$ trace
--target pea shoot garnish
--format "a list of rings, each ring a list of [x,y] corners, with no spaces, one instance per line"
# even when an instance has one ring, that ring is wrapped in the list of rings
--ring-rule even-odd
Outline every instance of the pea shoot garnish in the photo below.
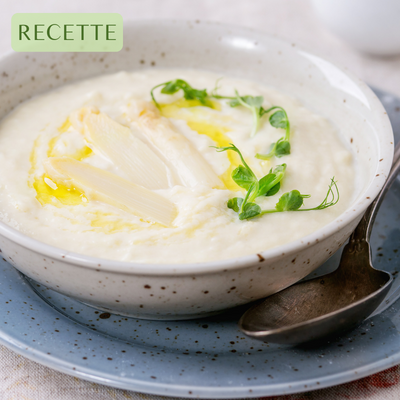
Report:
[[[274,106],[266,110],[263,110],[264,114],[272,111],[276,109],[279,110],[270,115],[269,122],[273,127],[278,128],[285,129],[285,136],[279,139],[276,143],[272,143],[268,154],[264,155],[258,153],[255,157],[259,159],[266,160],[274,156],[279,157],[290,154],[290,123],[286,111],[282,108],[278,106]]]
[[[236,89],[235,91],[236,97],[218,96],[218,98],[223,99],[231,99],[229,103],[231,107],[243,106],[251,110],[253,117],[253,125],[252,130],[250,136],[253,137],[257,132],[259,128],[260,122],[261,114],[264,110],[262,106],[264,99],[262,96],[240,96]]]
[[[275,110],[278,110],[270,115],[269,121],[271,125],[276,128],[281,128],[286,130],[285,137],[281,139],[276,143],[271,146],[271,151],[274,146],[280,149],[267,157],[268,159],[274,155],[280,157],[283,155],[290,154],[290,145],[289,141],[290,133],[290,125],[286,111],[281,107],[277,106],[273,106],[267,109],[262,108],[264,100],[263,96],[240,96],[237,90],[235,90],[236,97],[217,95],[217,86],[213,91],[212,96],[217,99],[225,99],[230,100],[229,105],[232,107],[243,106],[251,110],[253,117],[253,128],[250,136],[253,137],[257,132],[259,128],[261,118],[266,114],[268,114]],[[286,144],[277,145],[280,143],[284,141]],[[256,158],[266,157],[261,155]]]
[[[238,186],[244,188],[247,192],[244,198],[235,197],[229,200],[227,206],[235,211],[239,214],[239,220],[248,219],[258,215],[261,211],[260,207],[253,201],[260,196],[271,196],[276,194],[280,188],[280,182],[284,177],[286,168],[286,164],[279,165],[273,170],[271,169],[269,173],[259,180],[244,159],[240,151],[232,142],[228,147],[216,147],[217,151],[219,152],[231,150],[236,152],[239,156],[242,162],[236,169],[232,171],[232,178]]]
[[[285,193],[281,196],[276,204],[274,209],[266,210],[262,210],[260,206],[254,202],[257,197],[262,196],[273,196],[280,190],[280,183],[284,177],[286,168],[286,164],[279,165],[273,170],[271,169],[269,173],[259,180],[245,161],[240,151],[232,142],[229,147],[216,147],[217,151],[221,152],[230,150],[235,151],[239,155],[243,165],[238,166],[232,173],[232,179],[241,187],[248,191],[244,198],[237,197],[230,199],[227,203],[227,207],[238,213],[239,219],[242,220],[251,219],[266,214],[289,211],[303,211],[322,210],[335,205],[339,200],[339,191],[336,181],[332,177],[326,195],[322,202],[317,206],[312,208],[302,208],[305,198],[310,198],[310,195],[301,194],[298,190],[293,190]]]
[[[300,208],[303,204],[303,199],[312,197],[309,195],[303,195],[297,190],[293,190],[282,195],[279,200],[275,207],[275,209],[262,211],[261,215],[269,213],[281,212],[286,211],[303,211],[322,210],[327,208],[333,206],[338,203],[339,199],[339,190],[333,176],[329,185],[327,193],[324,199],[318,206],[311,208]]]
[[[151,97],[156,106],[160,109],[160,105],[156,100],[154,94],[155,89],[162,87],[161,93],[171,95],[176,93],[182,89],[185,100],[198,100],[202,105],[213,108],[211,99],[224,100],[229,100],[228,104],[232,107],[242,106],[247,108],[252,112],[253,118],[253,124],[250,136],[253,137],[259,129],[261,119],[265,114],[270,114],[269,121],[273,127],[278,128],[285,129],[285,136],[272,144],[269,153],[265,155],[257,154],[256,157],[262,159],[267,159],[274,156],[279,157],[290,154],[290,145],[289,141],[290,135],[290,125],[286,111],[281,107],[275,105],[265,110],[262,106],[264,99],[262,96],[249,96],[251,95],[240,96],[237,90],[235,90],[235,96],[225,96],[218,94],[218,81],[215,87],[209,95],[206,89],[201,90],[193,88],[189,83],[181,79],[176,79],[154,86],[151,90]]]
[[[154,86],[151,90],[151,95],[152,99],[156,106],[160,109],[160,105],[156,100],[154,94],[154,90],[162,86],[161,93],[169,95],[175,94],[180,90],[182,90],[186,100],[197,100],[203,105],[212,108],[212,104],[209,99],[206,89],[201,90],[193,88],[190,84],[185,81],[181,79],[176,79]]]

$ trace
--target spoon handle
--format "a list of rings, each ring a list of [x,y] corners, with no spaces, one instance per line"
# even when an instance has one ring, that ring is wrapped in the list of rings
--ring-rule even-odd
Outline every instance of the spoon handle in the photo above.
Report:
[[[384,198],[386,193],[390,188],[397,176],[400,171],[400,143],[396,146],[393,160],[393,164],[386,181],[381,190],[375,199],[367,209],[360,222],[350,237],[350,242],[356,242],[365,240],[365,241],[369,242],[374,222],[379,209]]]

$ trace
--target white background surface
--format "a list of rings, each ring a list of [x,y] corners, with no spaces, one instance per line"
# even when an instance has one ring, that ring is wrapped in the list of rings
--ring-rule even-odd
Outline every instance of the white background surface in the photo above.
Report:
[[[243,1],[231,0],[8,0],[0,0],[0,56],[11,50],[10,39],[11,16],[18,12],[119,12],[125,21],[145,18],[172,19],[192,19],[209,20],[244,26],[267,32],[304,46],[310,51],[318,54],[342,66],[346,67],[368,83],[392,92],[400,96],[400,56],[380,58],[363,55],[352,49],[328,32],[317,19],[308,0],[249,0]],[[4,347],[0,347],[0,400],[14,400],[105,399],[124,399],[157,398],[100,386],[50,370],[13,353]],[[342,397],[342,391],[338,388],[306,394],[307,399],[329,400],[347,398],[347,394]],[[356,398],[381,399],[400,399],[399,387],[388,389]],[[296,399],[305,398],[300,395]]]
[[[400,95],[400,55],[382,58],[363,55],[352,49],[327,31],[317,18],[308,0],[247,0],[243,1],[233,0],[0,0],[0,55],[11,50],[10,39],[11,16],[15,13],[22,12],[115,12],[120,13],[125,21],[137,19],[192,19],[209,20],[244,26],[264,31],[304,46],[310,51],[318,54],[342,66],[346,67],[368,83]],[[381,0],[383,4],[387,0]]]

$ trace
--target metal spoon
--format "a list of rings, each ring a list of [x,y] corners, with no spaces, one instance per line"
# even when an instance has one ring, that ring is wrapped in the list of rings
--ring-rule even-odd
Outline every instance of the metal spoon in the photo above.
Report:
[[[371,251],[369,241],[374,221],[380,206],[384,197],[400,170],[400,144],[396,146],[393,165],[386,182],[378,196],[368,208],[363,217],[344,248],[339,266],[337,270],[325,276],[299,283],[269,297],[252,307],[244,313],[239,322],[240,329],[246,334],[254,338],[270,342],[285,344],[298,344],[316,340],[348,330],[357,326],[373,312],[383,300],[387,294],[394,280],[390,273],[374,269],[371,264]]]

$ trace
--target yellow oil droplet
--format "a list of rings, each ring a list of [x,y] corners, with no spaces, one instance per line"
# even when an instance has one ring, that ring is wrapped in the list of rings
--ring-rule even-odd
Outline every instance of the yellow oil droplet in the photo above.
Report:
[[[92,149],[87,146],[85,146],[75,152],[74,154],[68,156],[77,160],[80,161],[88,157],[93,153]]]
[[[57,129],[59,134],[50,139],[48,143],[48,147],[47,156],[50,157],[54,157],[65,156],[76,159],[76,160],[81,161],[86,158],[90,156],[93,152],[88,146],[84,146],[76,151],[75,153],[69,154],[60,153],[56,150],[56,146],[59,140],[63,140],[61,138],[62,133],[65,133],[72,126],[68,117],[61,126]]]
[[[75,153],[69,154],[60,154],[55,148],[57,144],[57,143],[60,139],[60,135],[54,137],[49,141],[48,146],[47,156],[50,157],[54,157],[65,156],[76,159],[76,160],[81,161],[86,158],[92,155],[93,151],[88,146],[84,146],[76,151]]]
[[[90,224],[96,231],[100,231],[104,233],[109,234],[122,231],[127,231],[140,230],[145,228],[138,224],[128,222],[117,215],[112,213],[96,212],[91,212],[89,217]],[[158,229],[162,229],[164,228],[161,224],[156,223],[152,224],[147,224],[146,229],[151,228]]]
[[[88,200],[83,193],[74,188],[69,188],[63,185],[57,184],[57,189],[53,189],[45,182],[45,178],[50,179],[46,174],[39,177],[35,177],[33,184],[33,188],[35,189],[37,194],[36,197],[39,202],[43,206],[47,204],[51,204],[57,207],[61,207],[64,205],[81,205],[87,204]],[[86,201],[82,200],[85,199]]]
[[[90,225],[94,228],[99,228],[95,231],[100,231],[108,234],[123,231],[129,231],[136,230],[142,228],[137,224],[129,223],[120,218],[116,218],[115,214],[107,213],[95,212],[97,213],[90,213],[94,216],[90,218]]]
[[[45,181],[45,178],[49,179],[49,177],[45,174],[41,176],[34,176],[38,167],[38,149],[41,143],[42,136],[38,136],[34,142],[30,157],[31,168],[29,172],[29,176],[28,185],[36,190],[36,197],[41,205],[51,204],[60,208],[63,205],[71,205],[86,204],[88,201],[83,192],[81,192],[73,188],[72,189],[62,185],[57,185],[56,189],[51,188]],[[69,118],[68,117],[58,129],[59,134],[49,140],[47,154],[48,157],[67,156],[75,159],[81,161],[92,154],[92,150],[88,147],[84,146],[72,154],[59,154],[56,150],[57,141],[61,140],[61,135],[67,131],[71,125]]]
[[[47,156],[49,157],[53,157],[58,155],[56,151],[55,152],[55,147],[57,143],[60,138],[59,135],[58,135],[49,140],[48,147]]]
[[[216,110],[221,111],[221,106],[217,101],[208,100],[207,107],[203,104],[198,100],[187,100],[183,98],[171,103],[163,103],[159,104],[161,109],[162,114],[167,117],[175,118],[177,117],[167,115],[172,114],[176,115],[176,114],[180,109],[185,108],[202,107],[206,107]]]
[[[207,135],[209,137],[215,142],[218,147],[222,147],[229,146],[232,140],[225,134],[228,130],[227,128],[203,122],[195,121],[187,121],[188,126],[193,130],[203,135]],[[235,191],[239,190],[240,188],[233,180],[231,176],[233,170],[239,165],[240,161],[238,156],[235,152],[229,151],[226,154],[230,163],[229,167],[220,177],[224,184],[227,189]]]
[[[67,118],[64,122],[58,129],[59,132],[62,133],[66,132],[68,130],[71,125],[71,123],[68,117]]]
[[[216,144],[219,147],[229,146],[232,141],[226,134],[230,129],[220,124],[216,124],[208,122],[214,118],[210,113],[207,114],[206,108],[188,110],[181,110],[184,108],[191,108],[203,105],[197,100],[189,100],[181,99],[177,101],[169,104],[160,104],[162,115],[169,118],[182,119],[186,121],[189,128],[202,135],[206,135],[212,139]],[[240,188],[232,179],[231,175],[233,170],[241,163],[237,153],[229,151],[226,154],[230,163],[230,166],[220,177],[227,189],[235,191],[239,190]],[[218,102],[213,102],[216,106],[212,108],[219,110],[221,107]]]

